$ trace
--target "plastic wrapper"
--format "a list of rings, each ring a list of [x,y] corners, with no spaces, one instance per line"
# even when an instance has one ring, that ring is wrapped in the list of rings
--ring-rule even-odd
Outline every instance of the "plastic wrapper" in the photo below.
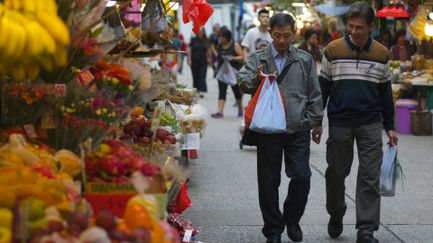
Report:
[[[414,70],[418,70],[418,71],[423,69],[425,61],[425,56],[423,55],[414,55],[411,57],[412,65]]]
[[[167,21],[165,18],[165,11],[164,11],[162,3],[158,0],[148,0],[142,14],[142,28],[143,30],[147,30],[150,32],[160,32],[166,30],[168,26]]]
[[[390,146],[384,154],[381,167],[380,178],[380,192],[381,196],[388,197],[395,196],[396,186],[396,182],[398,178],[405,178],[400,164],[397,158],[397,147]]]
[[[191,107],[181,106],[183,105],[177,107],[176,114],[180,121],[179,124],[179,128],[181,132],[186,133],[203,133],[205,129],[206,125],[206,120],[207,112],[206,108],[199,104],[196,104]]]
[[[194,26],[193,28],[193,32],[197,34],[202,26],[204,26],[214,11],[211,5],[206,2],[206,0],[184,0],[183,3],[182,14],[183,22],[185,23],[192,22]]]

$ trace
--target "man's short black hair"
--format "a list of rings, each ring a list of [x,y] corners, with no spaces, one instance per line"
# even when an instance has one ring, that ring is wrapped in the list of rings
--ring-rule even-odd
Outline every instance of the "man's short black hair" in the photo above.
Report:
[[[270,19],[270,26],[271,32],[275,26],[281,27],[285,27],[288,25],[290,25],[291,26],[293,31],[295,30],[295,21],[293,17],[291,15],[282,13],[276,13],[278,14],[274,14]]]
[[[353,3],[350,7],[346,15],[347,19],[349,19],[353,17],[360,17],[366,20],[367,24],[370,26],[374,23],[375,17],[374,10],[367,3],[362,1],[358,1],[358,2]]]
[[[263,8],[264,9],[259,10],[258,15],[259,16],[262,14],[268,14],[269,16],[270,12],[269,11]]]

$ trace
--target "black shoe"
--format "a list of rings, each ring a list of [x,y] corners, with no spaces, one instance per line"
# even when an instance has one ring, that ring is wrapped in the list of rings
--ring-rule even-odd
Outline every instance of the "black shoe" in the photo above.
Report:
[[[303,240],[303,236],[301,228],[299,224],[288,224],[287,227],[287,233],[289,238],[294,242],[300,242]]]
[[[379,243],[379,242],[376,238],[375,239],[373,235],[361,235],[363,236],[358,236],[356,243]]]
[[[268,237],[266,241],[266,243],[281,243],[281,236],[279,235],[273,235],[269,237]]]
[[[343,228],[342,218],[337,218],[331,217],[328,223],[328,233],[331,238],[337,238],[342,234]]]

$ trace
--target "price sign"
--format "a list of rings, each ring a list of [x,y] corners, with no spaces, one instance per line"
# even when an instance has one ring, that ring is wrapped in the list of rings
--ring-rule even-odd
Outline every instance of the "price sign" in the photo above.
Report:
[[[155,109],[153,115],[151,127],[151,131],[155,133],[155,132],[159,126],[161,118],[163,108],[162,105],[158,105]]]
[[[85,86],[87,85],[95,78],[92,73],[88,70],[83,70],[85,71],[80,72],[76,79],[80,86]]]
[[[66,95],[66,90],[67,92],[66,85],[64,84],[54,84],[54,90],[55,96],[61,97],[65,97]]]
[[[191,241],[192,231],[193,230],[186,230],[184,236],[182,240],[182,242],[189,242]]]
[[[181,145],[181,150],[189,150],[200,149],[200,133],[185,133],[187,134],[182,134]]]
[[[28,137],[32,139],[37,138],[37,133],[36,135],[35,129],[33,124],[28,124],[23,126],[26,133]]]
[[[51,112],[46,112],[42,114],[41,119],[41,128],[44,129],[52,129],[56,128],[56,126],[53,113]]]

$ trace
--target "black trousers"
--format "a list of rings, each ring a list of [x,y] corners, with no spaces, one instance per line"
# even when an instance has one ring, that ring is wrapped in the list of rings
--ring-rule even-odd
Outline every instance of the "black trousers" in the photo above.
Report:
[[[264,224],[262,231],[265,237],[283,234],[286,224],[299,223],[305,209],[307,203],[310,186],[310,182],[311,172],[309,164],[310,146],[310,135],[309,131],[292,134],[259,134],[257,148],[257,166],[259,197],[259,202]],[[291,179],[288,190],[288,193],[283,206],[283,213],[281,213],[279,206],[279,195],[278,191],[281,181],[281,171],[283,154],[284,154],[285,172],[287,176]]]
[[[207,74],[207,64],[206,60],[202,61],[194,60],[192,60],[191,71],[192,69],[193,83],[193,87],[197,89],[197,91],[202,92],[207,92],[206,76]]]
[[[219,96],[218,100],[226,100],[227,90],[227,89],[229,85],[223,82],[218,80]],[[236,100],[242,99],[242,94],[238,85],[237,84],[232,86],[231,87],[233,92]]]

